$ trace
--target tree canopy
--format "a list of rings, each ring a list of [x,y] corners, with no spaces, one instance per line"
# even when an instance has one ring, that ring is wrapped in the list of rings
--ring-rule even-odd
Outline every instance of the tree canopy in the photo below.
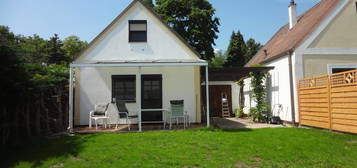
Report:
[[[0,105],[0,123],[3,123],[0,127],[0,134],[2,137],[0,140],[0,148],[2,149],[19,141],[20,139],[35,135],[44,135],[53,132],[64,131],[67,125],[68,116],[67,113],[68,106],[67,102],[68,98],[66,94],[68,93],[68,65],[73,58],[87,43],[82,41],[77,37],[71,36],[62,41],[56,34],[48,40],[46,40],[37,35],[27,37],[13,34],[7,26],[0,26],[0,52],[2,60],[0,63],[0,86],[1,90],[0,94],[3,101]]]
[[[250,38],[246,43],[247,51],[245,55],[245,64],[248,63],[251,58],[263,47],[260,43],[256,42],[253,38]]]
[[[150,7],[154,7],[154,5],[153,0],[143,0],[143,3],[148,6]]]
[[[223,55],[222,51],[218,51],[215,53],[215,57],[209,62],[209,67],[214,68],[222,68],[224,65],[226,59],[224,53]]]
[[[247,51],[247,48],[244,39],[243,35],[239,32],[241,31],[235,32],[233,30],[227,51],[226,56],[227,54],[227,60],[225,64],[226,67],[243,66],[244,66],[245,62],[245,55]]]
[[[259,50],[262,46],[261,44],[256,42],[253,38],[250,38],[246,43],[243,36],[240,32],[241,31],[235,32],[233,30],[231,37],[228,48],[227,47],[226,55],[227,59],[224,65],[224,66],[229,67],[241,67],[245,65]]]
[[[62,49],[65,53],[65,58],[71,62],[75,59],[73,58],[78,55],[88,44],[86,41],[81,41],[79,37],[72,35],[70,36],[69,36],[63,40],[63,44]]]
[[[201,58],[207,60],[211,60],[214,56],[214,52],[213,45],[215,45],[214,41],[218,38],[217,33],[219,32],[218,27],[220,23],[218,18],[214,16],[215,10],[210,3],[206,0],[156,0],[156,5],[154,8],[159,15],[175,30],[192,46],[201,54]]]

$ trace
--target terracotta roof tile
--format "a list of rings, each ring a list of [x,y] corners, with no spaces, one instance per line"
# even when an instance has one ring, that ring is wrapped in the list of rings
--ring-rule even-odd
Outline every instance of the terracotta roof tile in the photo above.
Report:
[[[289,24],[283,26],[266,44],[245,66],[251,66],[255,64],[262,64],[288,54],[289,51],[293,50],[299,46],[309,35],[321,22],[336,6],[341,0],[321,0],[320,2],[310,9],[298,17],[298,21],[294,27],[289,31]]]

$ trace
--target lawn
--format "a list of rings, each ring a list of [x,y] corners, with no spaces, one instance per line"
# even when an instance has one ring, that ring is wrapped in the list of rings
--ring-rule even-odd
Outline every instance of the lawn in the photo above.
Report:
[[[2,157],[0,167],[48,167],[52,168],[69,167],[101,167],[105,168],[116,167],[187,167],[282,167],[357,167],[357,135],[343,134],[314,129],[286,128],[266,128],[253,130],[226,130],[204,129],[184,131],[166,131],[137,133],[99,134],[53,137],[32,142],[18,150],[8,153]]]

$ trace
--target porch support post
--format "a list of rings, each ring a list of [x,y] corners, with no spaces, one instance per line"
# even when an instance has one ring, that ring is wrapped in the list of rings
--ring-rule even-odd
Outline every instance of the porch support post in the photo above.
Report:
[[[141,104],[141,68],[139,65],[138,70],[138,72],[136,76],[136,101],[138,109],[138,124],[139,132],[143,131],[142,130],[142,121],[141,112],[142,114],[141,109],[142,111]]]
[[[205,76],[206,80],[205,79],[206,89],[206,109],[207,123],[207,127],[211,126],[210,125],[210,117],[209,102],[209,88],[208,73],[208,65],[206,65],[205,70],[205,74],[206,72]]]
[[[73,67],[70,67],[69,70],[69,114],[68,112],[69,118],[69,123],[68,130],[71,134],[73,131]]]

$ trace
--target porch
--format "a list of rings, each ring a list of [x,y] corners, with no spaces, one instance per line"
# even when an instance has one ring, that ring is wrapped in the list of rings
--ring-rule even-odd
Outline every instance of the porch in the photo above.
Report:
[[[132,81],[134,95],[124,96],[124,98],[133,98],[130,100],[124,99],[128,108],[128,114],[137,116],[131,123],[135,125],[131,130],[141,131],[146,130],[158,129],[161,128],[150,124],[162,124],[165,122],[164,111],[170,111],[170,104],[172,100],[184,100],[184,105],[189,123],[200,123],[202,118],[201,113],[201,101],[208,101],[208,96],[206,100],[201,100],[200,85],[201,79],[199,71],[200,67],[206,67],[206,72],[208,71],[207,62],[200,60],[191,61],[183,60],[168,62],[155,60],[142,62],[131,61],[121,62],[97,62],[91,63],[71,64],[70,71],[70,87],[69,100],[70,104],[69,115],[69,129],[71,132],[75,131],[74,125],[79,126],[80,130],[88,124],[89,116],[89,112],[94,109],[94,105],[98,103],[106,103],[115,104],[115,99],[119,92],[115,92],[116,85],[114,81],[118,76],[120,81],[122,76],[133,78]],[[108,116],[109,120],[109,124],[117,124],[118,114],[115,107],[109,107],[112,116]],[[118,131],[125,130],[126,126],[121,126],[117,129],[101,130],[103,131]],[[205,110],[206,124],[209,127],[209,111]],[[76,98],[73,94],[73,88],[76,88]],[[204,79],[208,82],[208,72]],[[77,101],[76,110],[74,107],[74,101]],[[209,103],[205,103],[208,105],[205,108],[209,109]],[[144,128],[144,124],[151,125]],[[87,131],[91,132],[91,129],[83,129]],[[208,87],[206,91],[208,95]]]
[[[129,130],[127,125],[120,125],[117,127],[114,125],[110,125],[106,128],[102,127],[102,126],[97,129],[93,127],[89,128],[88,126],[76,127],[73,129],[73,133],[78,134],[84,134],[103,133],[118,133],[133,132],[137,132],[138,128],[138,124],[133,124],[135,125],[132,125],[130,130]],[[143,124],[142,126],[142,130],[143,132],[156,131],[166,131],[187,130],[203,128],[207,127],[206,126],[206,124],[202,123],[200,124],[189,124],[191,125],[185,128],[184,129],[182,124],[176,125],[174,124],[170,130],[167,126],[164,128],[163,124]]]

